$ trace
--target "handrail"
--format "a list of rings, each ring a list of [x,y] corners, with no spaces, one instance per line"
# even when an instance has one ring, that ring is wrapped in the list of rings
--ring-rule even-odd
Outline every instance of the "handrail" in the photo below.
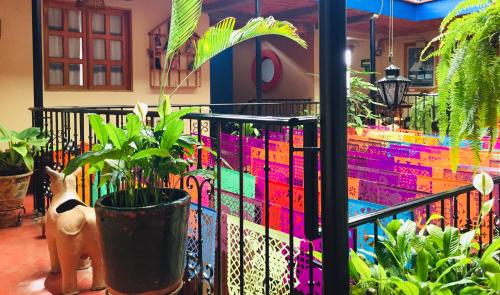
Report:
[[[365,214],[356,216],[349,218],[349,228],[357,227],[364,224],[373,223],[379,220],[387,217],[394,216],[400,213],[409,211],[413,209],[434,203],[440,201],[472,191],[476,190],[472,184],[465,186],[450,190],[414,200],[404,203],[396,205],[372,212]],[[493,178],[494,184],[500,183],[500,176]]]
[[[93,110],[110,110],[133,109],[135,105],[104,105],[102,106],[63,106],[41,107],[30,107],[29,110],[34,111],[70,111]],[[172,104],[171,106],[175,108],[198,107],[213,107],[236,106],[257,106],[261,105],[268,106],[285,105],[283,104],[294,105],[302,105],[306,103],[306,102],[294,101],[284,101],[282,102],[273,102],[251,103],[227,103],[205,104]],[[308,104],[319,104],[319,102],[307,102]],[[149,108],[156,108],[158,105],[150,105]]]

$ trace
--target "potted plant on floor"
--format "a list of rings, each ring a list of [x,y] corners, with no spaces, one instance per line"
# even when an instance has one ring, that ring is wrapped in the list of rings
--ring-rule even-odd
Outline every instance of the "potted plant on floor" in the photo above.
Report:
[[[170,179],[194,174],[214,178],[214,171],[198,170],[190,171],[189,167],[194,163],[194,153],[201,145],[191,135],[183,135],[185,125],[181,117],[195,110],[188,109],[172,112],[170,106],[170,98],[178,88],[166,96],[164,86],[171,63],[180,47],[193,35],[201,15],[201,0],[173,0],[170,30],[162,74],[158,109],[159,121],[152,127],[146,125],[147,105],[138,103],[134,109],[134,113],[127,115],[126,127],[120,128],[111,123],[106,125],[99,115],[89,115],[90,123],[99,143],[93,146],[93,150],[85,153],[70,161],[64,171],[67,176],[80,166],[91,165],[90,172],[100,172],[102,184],[110,183],[113,192],[97,201],[95,206],[100,243],[105,271],[105,281],[111,294],[168,294],[176,292],[182,285],[185,262],[185,245],[190,198],[187,192],[167,187]],[[254,37],[266,35],[283,35],[306,48],[306,43],[297,35],[296,30],[290,23],[275,20],[270,17],[253,19],[239,30],[234,30],[236,19],[226,18],[213,27],[209,28],[196,44],[196,54],[191,75],[212,57],[234,45]]]
[[[43,138],[39,138],[41,133],[39,128],[29,128],[24,130],[19,133],[8,129],[0,124],[0,144],[5,145],[6,149],[0,152],[0,228],[19,224],[21,215],[11,214],[17,209],[21,209],[23,205],[25,196],[27,192],[34,166],[34,157],[47,143],[47,139]]]

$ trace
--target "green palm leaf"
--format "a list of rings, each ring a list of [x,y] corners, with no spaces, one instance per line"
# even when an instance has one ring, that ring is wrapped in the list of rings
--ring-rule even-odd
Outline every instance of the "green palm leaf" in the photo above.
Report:
[[[256,37],[268,35],[277,35],[289,38],[297,43],[302,47],[307,48],[306,42],[298,35],[295,27],[290,22],[276,20],[272,17],[251,19],[245,26],[238,30],[233,30],[236,22],[235,18],[230,17],[221,21],[216,25],[208,29],[202,38],[199,38],[196,49],[196,56],[194,66],[194,70],[198,69],[203,64],[210,59],[224,50],[249,39]]]
[[[200,18],[202,9],[202,0],[172,0],[172,7],[170,27],[167,49],[167,59],[171,58],[177,51],[193,34],[196,28]]]

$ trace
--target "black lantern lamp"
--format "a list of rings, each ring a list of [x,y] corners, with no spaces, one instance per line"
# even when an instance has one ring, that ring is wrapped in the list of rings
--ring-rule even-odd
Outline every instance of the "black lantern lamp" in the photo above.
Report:
[[[410,84],[410,80],[404,77],[400,76],[400,68],[394,65],[392,59],[393,59],[394,21],[393,15],[394,7],[394,0],[390,0],[390,8],[389,31],[389,48],[388,57],[390,66],[385,69],[385,77],[378,81],[377,84],[381,96],[383,101],[388,107],[391,110],[395,110],[399,107],[405,96]]]
[[[385,74],[385,77],[376,82],[379,89],[380,94],[384,103],[388,106],[389,109],[393,110],[397,109],[403,100],[405,95],[408,90],[410,84],[410,80],[400,75],[400,68],[392,64],[384,70]]]

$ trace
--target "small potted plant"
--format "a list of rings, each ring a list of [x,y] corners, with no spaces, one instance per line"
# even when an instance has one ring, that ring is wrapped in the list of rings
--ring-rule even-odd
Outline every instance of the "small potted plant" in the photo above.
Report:
[[[194,137],[184,134],[184,122],[181,118],[195,109],[187,109],[171,112],[170,98],[180,86],[173,90],[169,96],[164,94],[164,83],[177,52],[193,35],[201,15],[202,0],[173,0],[170,30],[165,56],[160,88],[160,97],[157,110],[160,120],[153,126],[146,125],[147,105],[138,102],[133,113],[127,115],[125,128],[120,128],[111,123],[105,124],[100,115],[89,115],[89,121],[99,143],[93,146],[93,150],[82,154],[70,161],[64,171],[67,176],[81,166],[90,165],[90,172],[100,172],[102,185],[108,183],[112,186],[111,193],[98,200],[95,205],[98,231],[105,272],[105,279],[108,290],[113,294],[170,294],[181,288],[185,264],[185,247],[190,199],[188,192],[167,187],[171,180],[191,175],[213,178],[216,171],[189,170],[195,160],[195,152],[202,146]],[[275,20],[271,17],[252,19],[240,30],[234,30],[236,20],[228,17],[207,30],[197,42],[195,57],[191,72],[186,79],[212,57],[234,45],[254,37],[273,34],[287,37],[306,48],[306,43],[297,35],[296,30],[290,23]]]
[[[0,151],[0,228],[19,224],[21,215],[15,218],[12,212],[22,207],[29,185],[34,166],[34,157],[47,143],[47,139],[43,138],[39,138],[41,132],[39,128],[29,128],[24,130],[19,133],[8,129],[0,124],[0,145],[4,145],[7,149]]]

